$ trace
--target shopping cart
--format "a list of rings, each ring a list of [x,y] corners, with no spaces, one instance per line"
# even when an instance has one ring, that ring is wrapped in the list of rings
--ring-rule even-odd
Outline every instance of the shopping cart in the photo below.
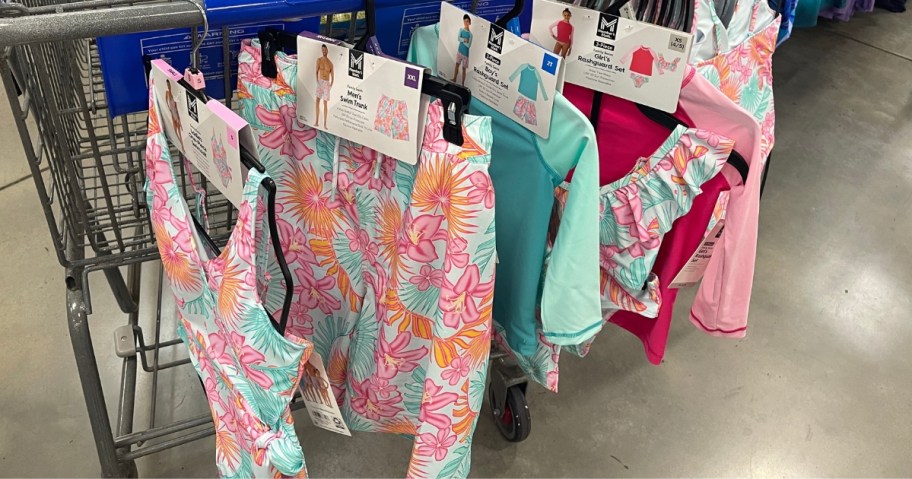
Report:
[[[110,117],[102,79],[96,36],[175,28],[192,28],[203,23],[202,8],[190,1],[134,0],[87,0],[72,2],[49,0],[26,0],[22,3],[0,3],[0,17],[5,25],[0,31],[0,74],[60,264],[65,268],[67,322],[103,477],[137,477],[135,459],[214,434],[210,414],[159,425],[157,415],[165,406],[158,404],[156,392],[161,371],[189,364],[179,338],[162,328],[162,281],[158,282],[155,324],[139,324],[140,272],[145,263],[160,268],[145,202],[143,155],[145,149],[147,113],[143,112]],[[115,331],[115,351],[122,361],[116,418],[109,415],[89,326],[92,305],[88,275],[102,271],[127,322]],[[522,441],[529,434],[530,418],[524,394],[527,380],[503,354],[494,355],[489,395],[496,424],[507,440]],[[229,202],[214,192],[207,199],[211,231],[217,242],[225,242],[234,219]],[[295,14],[302,16],[330,15],[342,5],[356,2],[315,2],[298,2]],[[138,369],[151,376],[151,397],[136,398]],[[197,198],[180,161],[183,194],[192,208]],[[133,414],[137,406],[149,408],[148,424],[139,431]],[[225,62],[225,91],[231,91],[229,62]],[[323,19],[324,33],[332,34],[336,21]],[[357,16],[350,16],[349,35],[354,33]],[[223,51],[228,59],[228,35],[223,35]],[[183,354],[162,354],[170,347]],[[197,174],[196,182],[205,186],[205,179]],[[185,358],[163,362],[162,357]],[[301,408],[302,402],[295,401],[292,409]]]

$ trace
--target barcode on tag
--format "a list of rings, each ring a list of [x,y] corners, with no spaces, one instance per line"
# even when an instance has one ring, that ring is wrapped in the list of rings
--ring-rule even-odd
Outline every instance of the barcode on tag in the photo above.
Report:
[[[347,436],[352,436],[343,418],[335,399],[320,354],[314,353],[305,366],[299,386],[299,390],[309,415],[315,426]]]

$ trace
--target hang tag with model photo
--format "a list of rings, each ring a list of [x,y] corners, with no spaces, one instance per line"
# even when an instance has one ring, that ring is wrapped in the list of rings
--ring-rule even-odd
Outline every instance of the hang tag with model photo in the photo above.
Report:
[[[246,170],[241,165],[240,138],[251,135],[248,122],[216,100],[210,98],[206,103],[181,83],[183,76],[162,59],[151,61],[151,81],[160,103],[158,107],[163,123],[162,127],[170,141],[236,208],[242,204]]]
[[[534,0],[530,40],[544,46],[564,58],[564,81],[668,112],[676,110],[693,38],[691,34],[597,11],[549,0]]]
[[[309,415],[315,426],[347,436],[352,436],[344,420],[332,391],[326,371],[321,357],[318,353],[314,352],[305,366],[299,386],[299,390]]]
[[[549,138],[551,122],[551,115],[557,84],[557,75],[560,68],[560,58],[540,47],[484,19],[448,3],[441,3],[440,35],[437,70],[441,76],[467,87],[472,91],[474,101],[480,101],[510,118],[542,138]]]
[[[429,99],[421,93],[426,68],[393,59],[355,50],[339,41],[303,31],[298,37],[297,119],[302,123],[370,148],[409,164],[417,163],[424,135],[423,128]]]

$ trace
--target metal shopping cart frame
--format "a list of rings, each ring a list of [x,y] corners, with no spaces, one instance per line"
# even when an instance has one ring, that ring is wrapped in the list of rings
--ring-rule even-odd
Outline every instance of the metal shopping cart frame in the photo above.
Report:
[[[138,477],[135,459],[188,443],[215,433],[209,413],[163,425],[156,422],[158,373],[190,363],[189,358],[160,362],[163,349],[182,346],[179,338],[162,336],[162,280],[158,281],[156,309],[149,342],[139,316],[140,280],[143,264],[159,260],[145,202],[143,157],[146,139],[146,112],[109,117],[95,38],[99,36],[176,28],[194,28],[204,22],[201,7],[189,0],[80,0],[26,0],[22,3],[0,3],[0,74],[58,258],[65,271],[67,323],[103,477]],[[92,306],[88,275],[101,271],[127,321],[114,332],[115,352],[122,360],[116,417],[109,416],[90,329]],[[524,395],[527,380],[503,354],[494,354],[489,395],[498,429],[508,440],[521,441],[529,435],[530,417]],[[212,194],[207,200],[210,222],[216,240],[225,242],[234,220],[232,206],[223,198]],[[294,16],[318,16],[359,9],[361,1],[299,2]],[[151,397],[147,404],[137,404],[137,378],[140,369],[151,376]],[[196,199],[182,162],[174,163],[181,171],[183,194],[192,205]],[[134,415],[137,405],[149,407],[149,425],[138,431]],[[232,91],[229,61],[225,62],[225,91]],[[324,22],[325,34],[333,35],[334,20]],[[351,14],[348,32],[354,35],[356,16]],[[248,21],[263,20],[267,13],[256,12]],[[222,44],[227,59],[227,34]],[[294,401],[291,408],[301,408],[303,403]]]

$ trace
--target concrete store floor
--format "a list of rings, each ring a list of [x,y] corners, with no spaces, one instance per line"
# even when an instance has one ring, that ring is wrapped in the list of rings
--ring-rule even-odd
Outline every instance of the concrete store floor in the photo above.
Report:
[[[485,408],[475,437],[473,476],[912,476],[912,360],[907,348],[912,342],[912,166],[912,14],[859,14],[848,24],[823,23],[819,28],[797,32],[775,55],[778,142],[763,204],[750,334],[738,342],[707,337],[687,323],[683,306],[671,334],[666,362],[658,368],[647,364],[638,341],[618,329],[606,329],[587,360],[565,359],[559,396],[532,387],[529,393],[534,425],[531,437],[524,444],[508,444],[499,437]],[[100,472],[65,323],[63,270],[58,266],[31,179],[16,181],[28,173],[4,99],[0,101],[0,143],[3,147],[0,175],[0,365],[0,476],[95,476]],[[411,442],[395,436],[358,434],[352,439],[317,431],[301,413],[298,427],[313,477],[403,476]],[[113,354],[112,329],[125,322],[97,274],[91,323],[111,414],[116,414],[116,387],[121,367]],[[142,476],[214,476],[213,439],[209,438],[138,461]],[[165,411],[158,423],[207,411],[191,368],[164,373],[157,396]],[[137,427],[147,424],[148,398],[137,405]],[[140,396],[149,397],[149,381],[140,381]]]

